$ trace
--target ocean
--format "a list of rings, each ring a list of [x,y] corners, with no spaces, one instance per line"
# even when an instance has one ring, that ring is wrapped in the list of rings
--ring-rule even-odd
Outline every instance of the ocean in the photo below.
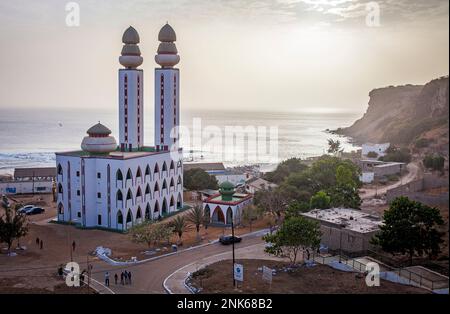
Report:
[[[345,151],[358,149],[346,138],[331,134],[325,131],[351,125],[359,117],[361,113],[322,113],[318,114],[304,113],[246,112],[192,110],[181,112],[181,137],[180,144],[183,148],[186,161],[212,162],[223,161],[226,166],[257,164],[273,167],[277,162],[292,157],[308,158],[326,153],[328,138],[339,139]],[[118,141],[118,114],[116,108],[109,110],[87,109],[22,109],[8,110],[0,109],[0,173],[12,173],[15,167],[27,167],[54,166],[55,162],[54,152],[76,150],[80,149],[80,144],[88,128],[99,121],[111,129],[113,135]],[[153,145],[153,114],[146,114],[144,122],[144,139],[146,144]],[[231,134],[235,139],[233,145],[227,144],[226,134]],[[201,133],[194,133],[194,126],[200,123]],[[236,127],[232,133],[226,133],[231,127]],[[195,140],[192,134],[200,134]],[[237,137],[244,141],[238,143]]]

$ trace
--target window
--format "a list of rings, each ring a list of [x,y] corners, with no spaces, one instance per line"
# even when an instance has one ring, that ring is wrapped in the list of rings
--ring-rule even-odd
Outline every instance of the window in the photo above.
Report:
[[[77,171],[76,174],[77,177],[81,176],[80,175],[80,171]]]
[[[80,190],[77,190],[77,196],[80,196]]]
[[[99,198],[101,198],[101,193],[99,191],[97,194],[98,199]]]
[[[81,218],[81,212],[78,212],[77,215],[78,218]]]
[[[46,189],[46,187],[37,187],[36,190],[39,191],[45,191]]]
[[[102,223],[102,219],[101,215],[98,215],[98,225],[101,225]]]
[[[97,174],[97,178],[100,179],[101,178],[101,174],[99,171]]]

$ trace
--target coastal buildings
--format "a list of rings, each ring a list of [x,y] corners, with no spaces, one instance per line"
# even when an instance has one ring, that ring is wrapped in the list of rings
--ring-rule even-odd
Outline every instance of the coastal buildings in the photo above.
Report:
[[[245,189],[248,193],[252,193],[253,194],[258,191],[265,190],[275,189],[278,185],[261,178],[255,177],[248,179],[245,185]]]
[[[144,146],[144,81],[143,70],[138,68],[144,62],[138,45],[141,40],[136,30],[130,26],[122,36],[123,47],[119,61],[123,68],[119,70],[119,141],[118,145],[107,127],[99,123],[89,129],[81,144],[82,151],[56,152],[57,180],[57,217],[59,222],[73,222],[85,227],[99,227],[120,230],[124,230],[145,220],[156,219],[183,207],[183,178],[182,149],[178,147],[179,104],[179,70],[173,67],[180,61],[175,44],[176,34],[170,25],[166,24],[159,32],[158,38],[160,42],[155,59],[160,67],[155,69],[155,125],[155,147]]]
[[[13,176],[0,177],[0,194],[15,194],[38,193],[51,193],[54,185],[56,174],[56,167],[40,167],[38,168],[15,168]]]
[[[370,247],[370,241],[375,234],[379,231],[379,226],[383,223],[380,218],[357,210],[345,208],[332,208],[328,209],[315,209],[300,215],[320,222],[320,228],[322,233],[321,242],[331,250],[340,250],[347,254],[355,254],[367,251]]]
[[[227,181],[231,182],[235,186],[243,185],[248,177],[248,174],[238,169],[226,169],[223,163],[219,162],[201,163],[184,163],[184,171],[187,171],[191,169],[198,168],[202,169],[210,175],[214,175],[218,182],[220,184]]]
[[[392,175],[401,175],[406,168],[406,163],[398,162],[386,162],[370,159],[365,159],[358,162],[361,169],[362,173],[360,177],[361,182],[366,183],[370,183],[377,179],[382,180]]]
[[[379,144],[369,143],[364,143],[363,145],[362,143],[361,156],[363,158],[374,158],[376,159],[380,157],[385,156],[387,150],[390,146],[390,143],[383,143]],[[370,153],[371,153],[375,156],[373,157],[369,157]]]
[[[210,222],[215,225],[231,225],[231,222],[238,224],[241,222],[242,212],[244,208],[252,203],[254,197],[250,194],[240,193],[236,193],[234,185],[230,182],[226,181],[219,185],[219,193],[214,194],[207,198],[203,202],[203,207],[205,212],[205,216],[210,217]]]

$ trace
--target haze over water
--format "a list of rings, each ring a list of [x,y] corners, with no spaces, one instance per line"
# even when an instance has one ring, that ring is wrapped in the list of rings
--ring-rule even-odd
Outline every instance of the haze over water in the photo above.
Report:
[[[88,128],[99,121],[111,129],[113,135],[118,141],[118,114],[116,108],[110,110],[86,109],[81,110],[29,109],[0,110],[0,173],[11,172],[14,167],[49,166],[54,166],[55,152],[79,150],[81,141],[86,134]],[[192,130],[193,118],[201,118],[202,129],[208,126],[217,126],[224,132],[226,126],[258,127],[265,126],[269,133],[269,127],[277,126],[278,130],[278,157],[279,161],[292,157],[298,157],[305,158],[320,155],[326,152],[328,138],[338,138],[324,131],[350,125],[359,117],[361,113],[322,113],[318,114],[306,113],[245,112],[221,111],[181,111],[181,125]],[[185,158],[200,162],[223,161],[223,155],[212,149],[200,151],[199,147],[183,146]],[[146,107],[146,113],[144,122],[145,130],[145,145],[152,145],[154,120],[151,108]],[[244,151],[243,159],[226,163],[227,166],[249,164]],[[339,138],[343,144],[344,151],[349,151],[357,149],[344,138]],[[186,143],[186,139],[181,138],[181,144]]]

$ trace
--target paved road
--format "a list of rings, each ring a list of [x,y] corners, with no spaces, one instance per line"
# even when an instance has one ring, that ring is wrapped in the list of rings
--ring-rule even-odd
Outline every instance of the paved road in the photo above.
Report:
[[[121,266],[113,266],[101,261],[93,262],[92,277],[96,280],[103,283],[105,271],[108,270],[110,274],[110,289],[117,293],[166,293],[162,285],[164,280],[175,271],[184,266],[206,257],[226,252],[231,250],[232,246],[226,246],[216,243],[196,249],[190,250],[137,265],[127,267]],[[235,248],[243,248],[263,242],[260,235],[252,235],[244,238],[241,243],[235,245]],[[132,272],[132,285],[120,285],[120,274],[122,270],[127,270]],[[114,279],[115,272],[119,274],[119,284],[115,286]],[[81,261],[81,268],[85,267],[85,261]],[[239,255],[235,257],[239,260]]]
[[[361,197],[364,201],[366,199],[370,199],[378,195],[382,195],[386,194],[387,190],[398,187],[399,186],[413,181],[419,178],[421,171],[421,169],[417,163],[412,162],[407,165],[408,173],[402,177],[399,181],[387,186],[380,186],[376,189],[361,189],[362,193]]]

